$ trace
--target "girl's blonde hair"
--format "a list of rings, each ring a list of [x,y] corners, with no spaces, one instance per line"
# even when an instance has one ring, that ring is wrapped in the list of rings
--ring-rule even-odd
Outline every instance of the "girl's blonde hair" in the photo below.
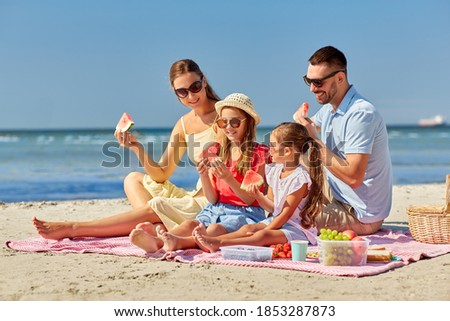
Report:
[[[190,59],[184,59],[174,62],[171,66],[169,74],[170,78],[170,83],[173,89],[173,84],[175,79],[187,73],[192,72],[196,73],[202,80],[204,75],[197,63]],[[207,79],[205,88],[207,97],[214,101],[219,101],[220,99],[211,86]]]
[[[254,157],[254,150],[257,144],[255,140],[256,140],[256,124],[254,118],[247,113],[241,109],[234,107],[224,107],[227,108],[232,108],[238,110],[244,114],[246,118],[246,121],[241,122],[241,126],[246,126],[246,131],[243,138],[242,142],[240,146],[241,151],[241,155],[239,159],[236,164],[236,169],[240,174],[244,175],[247,170],[251,168]],[[231,154],[232,142],[224,134],[221,145],[221,155],[225,164],[231,159]]]
[[[309,134],[306,128],[298,123],[290,122],[284,122],[273,129],[272,133],[275,138],[281,147],[292,147],[298,155],[296,160],[298,163],[294,165],[300,164],[300,157],[302,157],[304,164],[308,167],[312,183],[310,187],[308,200],[303,210],[300,214],[301,218],[301,225],[305,228],[309,228],[315,225],[315,218],[322,210],[323,185],[324,181],[324,174],[321,157],[320,146]]]

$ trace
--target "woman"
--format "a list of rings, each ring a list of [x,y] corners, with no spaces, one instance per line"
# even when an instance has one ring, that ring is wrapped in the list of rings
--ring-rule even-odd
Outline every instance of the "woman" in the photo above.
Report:
[[[150,222],[154,224],[161,224],[167,229],[171,229],[187,219],[193,219],[206,206],[207,202],[199,185],[196,190],[189,192],[174,185],[168,180],[178,165],[183,154],[187,151],[191,162],[196,164],[202,151],[217,140],[217,129],[214,124],[217,116],[214,104],[220,99],[208,83],[206,78],[196,63],[188,58],[175,62],[170,68],[170,83],[180,102],[191,110],[180,118],[173,129],[166,149],[159,162],[155,162],[144,150],[143,146],[129,133],[122,134],[116,131],[115,135],[120,144],[134,152],[147,173],[132,172],[126,177],[124,183],[125,192],[134,210],[88,222],[48,222],[33,218],[33,223],[41,236],[48,239],[57,239],[77,237],[108,237],[128,235],[137,224],[144,222]]]

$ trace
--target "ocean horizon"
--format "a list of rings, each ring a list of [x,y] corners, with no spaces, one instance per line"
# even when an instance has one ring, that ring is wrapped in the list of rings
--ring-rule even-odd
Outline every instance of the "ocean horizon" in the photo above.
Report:
[[[127,174],[133,171],[143,171],[134,154],[127,149],[119,147],[113,135],[115,129],[30,129],[0,130],[0,202],[47,201],[86,199],[104,199],[125,197],[123,190],[123,180]],[[390,151],[393,167],[394,185],[441,183],[445,183],[445,175],[450,173],[450,126],[432,127],[422,127],[410,125],[388,125]],[[149,153],[158,161],[170,134],[171,128],[138,128],[137,134]],[[199,176],[194,166],[184,156],[182,166],[175,171],[171,179],[175,184],[188,189],[193,189]],[[258,127],[257,142],[267,142],[268,134],[273,126]]]

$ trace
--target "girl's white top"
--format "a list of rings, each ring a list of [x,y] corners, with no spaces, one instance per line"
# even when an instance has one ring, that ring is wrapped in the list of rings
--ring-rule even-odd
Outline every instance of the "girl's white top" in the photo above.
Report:
[[[301,201],[291,217],[287,222],[299,228],[307,236],[310,241],[315,241],[317,233],[316,228],[304,229],[299,222],[301,221],[300,214],[305,206],[309,198],[309,193],[312,182],[308,171],[304,167],[300,165],[290,174],[287,177],[281,178],[281,176],[284,166],[281,164],[272,163],[265,166],[267,184],[273,189],[274,201],[274,210],[272,214],[274,217],[280,214],[285,203],[287,196],[298,190],[305,184],[307,184],[308,191],[308,195],[304,198]]]

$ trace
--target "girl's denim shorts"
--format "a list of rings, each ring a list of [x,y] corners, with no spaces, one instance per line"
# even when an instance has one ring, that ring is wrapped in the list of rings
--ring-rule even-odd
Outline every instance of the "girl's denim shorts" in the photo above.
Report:
[[[207,227],[210,225],[215,223],[220,224],[229,232],[233,232],[245,225],[258,223],[266,218],[264,209],[258,206],[237,206],[224,203],[218,203],[214,204],[209,204],[197,215],[196,220],[197,220]]]

